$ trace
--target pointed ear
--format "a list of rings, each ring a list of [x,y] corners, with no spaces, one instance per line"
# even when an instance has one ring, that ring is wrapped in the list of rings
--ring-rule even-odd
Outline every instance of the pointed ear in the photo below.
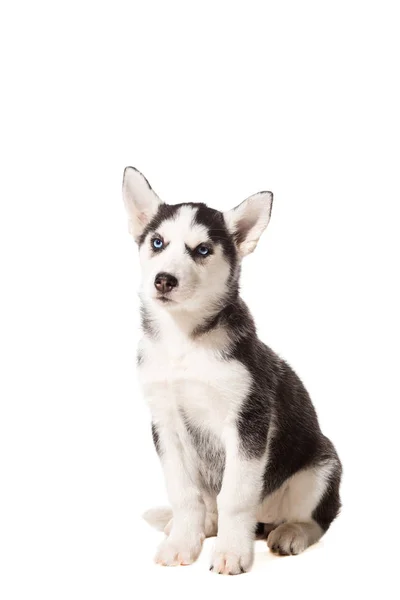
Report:
[[[146,226],[157,212],[159,207],[162,202],[157,195],[152,189],[148,181],[139,171],[132,167],[126,167],[124,172],[123,183],[123,197],[126,210],[127,210],[129,222],[129,231],[134,237],[137,243]]]
[[[243,257],[252,252],[255,248],[262,233],[267,226],[270,218],[272,208],[273,196],[272,192],[260,192],[248,198],[235,208],[223,214],[229,231],[234,235],[239,254]]]

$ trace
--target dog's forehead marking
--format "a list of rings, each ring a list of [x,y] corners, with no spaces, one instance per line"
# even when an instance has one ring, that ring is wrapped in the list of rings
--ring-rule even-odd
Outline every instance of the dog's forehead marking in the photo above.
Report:
[[[168,242],[181,241],[190,246],[193,247],[209,239],[209,234],[208,230],[205,226],[195,222],[195,218],[198,208],[184,204],[171,218],[164,221],[160,224],[158,231],[164,238]]]

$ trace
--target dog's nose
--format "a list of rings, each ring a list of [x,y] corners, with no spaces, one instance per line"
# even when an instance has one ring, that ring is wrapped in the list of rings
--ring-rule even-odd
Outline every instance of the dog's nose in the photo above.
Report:
[[[171,290],[178,285],[178,281],[176,277],[168,273],[163,272],[158,274],[155,278],[154,284],[157,290],[162,293],[166,293],[171,291]]]

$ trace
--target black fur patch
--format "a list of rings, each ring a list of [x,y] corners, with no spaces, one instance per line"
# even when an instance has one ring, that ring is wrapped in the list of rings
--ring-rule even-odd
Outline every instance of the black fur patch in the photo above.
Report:
[[[322,434],[320,430],[315,410],[307,393],[301,381],[288,364],[280,359],[280,373],[274,397],[274,426],[275,430],[270,445],[270,456],[276,459],[269,461],[264,477],[264,494],[266,495],[281,486],[286,479],[302,469],[317,463],[322,459],[320,452]]]
[[[278,381],[278,366],[276,362],[277,357],[257,338],[255,324],[245,304],[239,297],[237,292],[236,298],[230,298],[230,304],[223,309],[216,318],[228,331],[233,342],[231,350],[225,354],[227,360],[237,360],[245,366],[251,375],[252,383],[249,394],[240,411],[237,424],[243,452],[249,458],[261,457],[264,452],[266,445],[271,416],[272,400]]]
[[[214,317],[213,322],[208,323],[208,328],[220,323],[227,329],[233,342],[231,350],[225,356],[226,360],[236,359],[244,365],[251,375],[252,383],[248,397],[243,403],[238,417],[237,426],[243,454],[248,458],[259,458],[265,453],[272,414],[274,430],[269,447],[269,459],[264,476],[263,498],[281,486],[284,481],[302,469],[311,466],[322,464],[328,460],[338,461],[337,454],[333,446],[321,432],[316,413],[309,396],[302,382],[289,365],[258,339],[254,322],[246,306],[239,296]],[[325,515],[325,523],[335,512],[335,494],[338,499],[340,469],[332,480],[332,490],[316,513],[322,524]],[[198,334],[208,329],[204,327]]]
[[[159,434],[157,428],[153,422],[151,425],[152,436],[154,445],[158,455],[160,456],[161,454],[161,450]]]
[[[150,231],[157,231],[163,221],[173,218],[176,214],[182,204],[172,205],[161,203],[158,210],[153,218],[147,225],[141,235],[138,241],[139,246],[142,245],[147,236]]]
[[[221,244],[224,254],[228,259],[233,269],[236,265],[237,261],[237,253],[233,237],[227,229],[223,215],[220,211],[208,207],[203,202],[198,204],[193,204],[193,206],[197,208],[194,218],[194,223],[204,226],[208,231],[209,238],[215,243]]]
[[[320,526],[325,533],[332,522],[339,514],[341,506],[339,491],[342,472],[342,466],[338,458],[334,447],[328,438],[324,438],[325,441],[326,455],[330,457],[334,456],[336,459],[334,468],[328,480],[327,487],[319,503],[313,512],[312,517]]]
[[[191,248],[186,244],[185,243],[185,248],[187,253],[198,263],[204,263],[207,259],[210,256],[214,253],[212,247],[208,244],[200,244],[200,246],[204,246],[208,248],[208,252],[206,255],[202,255],[202,254],[198,252],[198,246],[195,248]]]
[[[238,284],[236,280],[232,278],[231,282],[227,285],[226,303],[224,307],[204,322],[196,327],[192,333],[192,338],[206,333],[219,326],[224,326],[229,330],[237,332],[237,336],[238,338],[243,327],[242,315],[246,312],[240,300],[239,295]],[[232,354],[225,355],[229,358]]]
[[[141,324],[143,332],[150,337],[154,338],[157,337],[158,333],[153,321],[152,321],[150,316],[143,304],[140,308],[141,320]]]
[[[257,539],[262,539],[264,536],[264,524],[262,523],[258,523],[256,524],[255,535]]]

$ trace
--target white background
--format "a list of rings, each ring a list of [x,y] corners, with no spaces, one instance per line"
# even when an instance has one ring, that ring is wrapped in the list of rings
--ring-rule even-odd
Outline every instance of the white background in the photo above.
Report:
[[[379,592],[393,597],[397,583],[398,541],[398,385],[399,163],[399,23],[396,2],[144,2],[36,2],[2,2],[0,23],[1,73],[0,282],[1,286],[0,583],[2,599],[129,599],[164,594],[176,598],[264,597],[337,598]],[[230,208],[257,190],[271,189],[275,197],[272,220],[256,251],[243,265],[243,294],[255,316],[261,338],[292,364],[310,390],[325,433],[334,440],[344,465],[343,512],[321,543],[298,558],[273,557],[259,541],[253,572],[236,578],[221,577],[208,572],[212,540],[207,540],[200,560],[189,568],[161,568],[151,561],[161,537],[140,519],[144,509],[166,502],[161,471],[151,441],[148,413],[135,382],[135,347],[140,334],[137,295],[139,276],[136,248],[129,236],[120,192],[123,169],[128,163],[142,170],[160,196],[168,202],[205,201],[220,210]]]

